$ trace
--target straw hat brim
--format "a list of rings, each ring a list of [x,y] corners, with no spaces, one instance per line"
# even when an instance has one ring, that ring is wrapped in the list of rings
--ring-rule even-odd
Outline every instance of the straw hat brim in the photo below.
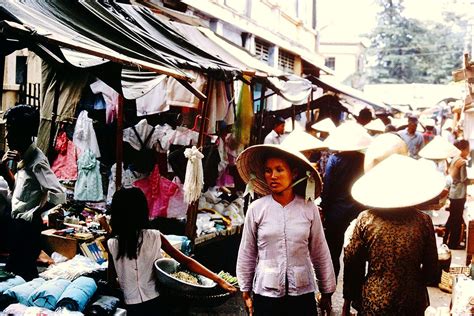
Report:
[[[265,163],[264,159],[269,156],[269,151],[273,151],[287,156],[292,159],[298,164],[297,168],[301,172],[301,176],[305,175],[306,171],[310,171],[313,175],[315,182],[315,198],[320,195],[322,188],[322,181],[318,172],[306,158],[303,154],[280,145],[268,144],[250,146],[238,155],[236,162],[236,166],[242,180],[246,183],[250,182],[251,174],[255,175],[253,182],[255,192],[261,195],[266,195],[271,194],[271,190],[267,185],[264,177]]]
[[[436,137],[432,140],[425,146],[419,151],[419,156],[427,159],[436,160],[442,160],[459,155],[462,152],[452,144],[445,139],[440,136],[434,136]]]
[[[322,132],[331,133],[335,128],[336,130],[336,126],[334,123],[330,118],[326,118],[312,125],[311,126],[312,129]]]
[[[327,147],[331,150],[336,151],[357,151],[365,149],[370,145],[372,141],[372,137],[368,133],[366,129],[357,123],[353,122],[347,122],[342,124],[333,131],[324,142]]]
[[[374,139],[370,146],[367,149],[365,153],[364,164],[364,171],[367,172],[379,163],[386,159],[388,157],[394,154],[398,154],[408,156],[408,147],[406,143],[396,134],[392,133],[386,133],[380,135]]]
[[[295,130],[288,135],[287,135],[280,145],[291,150],[302,152],[304,151],[315,150],[326,148],[324,143],[320,140],[306,132],[298,130]]]
[[[394,154],[377,165],[356,181],[353,186],[351,192],[354,199],[360,203],[369,207],[383,209],[404,208],[418,205],[430,200],[440,194],[446,185],[446,182],[442,174],[427,164],[421,162],[409,157]]]

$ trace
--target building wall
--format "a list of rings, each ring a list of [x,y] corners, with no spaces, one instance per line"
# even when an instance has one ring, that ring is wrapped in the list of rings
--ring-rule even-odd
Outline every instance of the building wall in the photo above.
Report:
[[[274,46],[273,50],[277,59],[279,49],[295,54],[294,73],[301,75],[302,68],[300,56],[310,56],[312,60],[317,60],[323,62],[323,58],[317,54],[317,33],[314,28],[315,22],[313,15],[315,0],[181,0],[188,5],[188,11],[197,13],[208,17],[210,26],[213,31],[239,45],[248,49],[251,53],[255,53],[255,38],[262,39]],[[241,33],[248,33],[246,44],[242,44]],[[268,61],[269,65],[278,66],[278,59]]]
[[[365,46],[360,43],[335,43],[321,42],[319,45],[319,53],[324,56],[325,60],[331,57],[335,59],[334,76],[340,81],[344,81],[355,74],[360,74],[364,72],[365,58]]]

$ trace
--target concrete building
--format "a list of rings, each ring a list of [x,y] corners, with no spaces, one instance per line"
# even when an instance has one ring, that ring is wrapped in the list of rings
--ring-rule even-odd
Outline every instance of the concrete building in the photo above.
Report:
[[[261,60],[281,70],[299,75],[306,74],[319,75],[320,68],[324,68],[324,60],[322,56],[316,53],[318,44],[316,28],[316,0],[183,0],[179,1],[167,0],[144,0],[136,2],[160,5],[179,11],[198,18],[202,24],[211,28],[214,32],[239,46],[244,47],[251,53]]]
[[[319,45],[319,53],[324,57],[325,65],[333,70],[335,78],[339,81],[354,88],[362,90],[365,83],[363,75],[366,62],[366,57],[365,53],[367,46],[363,40],[355,40],[352,38],[346,38],[342,37],[344,32],[334,32],[328,29],[321,30],[321,35]]]

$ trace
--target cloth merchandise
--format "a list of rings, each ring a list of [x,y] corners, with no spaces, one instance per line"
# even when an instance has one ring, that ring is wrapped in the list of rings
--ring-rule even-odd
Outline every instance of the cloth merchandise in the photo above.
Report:
[[[145,178],[148,175],[129,169],[131,168],[123,169],[122,167],[122,187],[129,188],[133,187],[133,183],[138,180]],[[109,182],[107,196],[107,202],[109,205],[112,201],[113,194],[115,193],[116,189],[115,180],[116,182],[116,163],[111,168],[111,173],[109,177]]]
[[[88,112],[84,110],[79,115],[77,119],[75,128],[73,136],[73,143],[80,151],[82,153],[89,149],[93,152],[96,158],[101,158],[100,150],[98,144],[96,134],[93,125],[93,121],[88,116]]]
[[[142,147],[142,142],[144,142],[147,148],[152,149],[159,149],[159,140],[160,132],[156,128],[151,125],[149,125],[146,119],[142,119],[141,121],[134,126],[136,133],[132,127],[124,129],[123,134],[123,141],[128,142],[135,150],[139,151]],[[149,140],[145,143],[146,138]]]
[[[226,117],[228,113],[229,108],[227,99],[225,83],[224,81],[219,81],[213,80],[208,103],[208,114],[209,122],[208,126],[207,133],[212,134],[216,133],[216,121],[223,121]],[[230,108],[233,110],[233,107]]]
[[[92,304],[89,310],[89,314],[91,315],[104,316],[109,316],[114,315],[115,312],[120,301],[118,298],[112,296],[108,296],[102,295],[93,303]]]
[[[169,149],[169,147],[176,134],[176,130],[173,129],[170,125],[166,124],[162,125],[159,125],[155,126],[155,132],[160,143],[161,150],[159,151],[162,151],[166,153]]]
[[[108,247],[113,259],[114,264],[117,274],[119,283],[123,291],[125,304],[138,304],[158,297],[159,293],[156,288],[156,284],[153,266],[155,261],[161,257],[161,233],[157,230],[146,229],[142,231],[142,243],[137,254],[137,259],[130,259],[125,256],[117,260],[118,250],[118,241],[115,237],[108,240]]]
[[[187,212],[188,206],[184,199],[183,185],[178,177],[174,177],[172,181],[176,184],[177,188],[174,194],[170,197],[168,205],[167,214],[167,218],[182,218],[186,216]]]
[[[167,211],[169,203],[170,198],[175,195],[179,187],[175,183],[164,177],[160,176],[159,168],[156,164],[153,170],[149,177],[139,180],[135,181],[133,185],[141,189],[145,195],[147,199],[149,210],[149,218],[152,219],[158,217],[167,217]]]
[[[199,133],[191,129],[182,126],[178,126],[175,131],[175,133],[174,137],[170,140],[172,145],[179,145],[186,146],[197,145],[199,137]]]
[[[81,255],[76,255],[75,257],[65,262],[49,266],[48,269],[40,274],[41,277],[48,280],[60,278],[62,279],[66,279],[71,281],[82,275],[92,273],[102,269],[101,265],[90,259]]]
[[[53,163],[51,167],[57,178],[61,180],[77,180],[77,153],[76,148],[73,142],[67,138],[66,132],[62,129],[58,134],[55,145],[55,150],[57,154],[56,158]]]
[[[99,162],[92,151],[88,149],[82,153],[78,160],[78,177],[77,181],[75,185],[74,195],[74,199],[80,201],[98,201],[103,200],[102,178],[100,173]]]
[[[70,281],[62,279],[58,279],[56,280],[50,280],[45,282],[36,289],[31,293],[28,299],[29,306],[33,306],[42,307],[52,310],[54,310],[59,299],[62,294],[65,290],[71,283]]]
[[[43,316],[57,316],[55,311],[47,310],[49,309],[33,306],[31,307],[27,307],[24,312],[23,316],[35,316],[39,315]]]
[[[175,79],[170,77],[167,84],[167,97],[166,104],[169,106],[177,106],[194,108],[198,108],[199,103],[199,99],[193,94],[185,87],[179,82]],[[194,71],[188,70],[187,72],[193,77],[197,79],[190,84],[196,89],[204,93],[204,89],[206,82],[206,77],[199,73]]]
[[[3,310],[3,313],[7,315],[24,315],[25,312],[28,307],[28,306],[22,304],[16,303],[12,304],[11,303],[8,307]]]
[[[20,285],[25,283],[25,280],[20,276],[16,276],[14,277],[9,279],[2,282],[0,282],[0,294],[4,293],[7,290],[15,286]]]
[[[42,97],[40,111],[40,122],[36,144],[44,153],[48,154],[51,142],[51,137],[55,134],[51,132],[53,116],[53,111],[57,116],[55,122],[73,123],[75,118],[76,108],[81,98],[83,91],[89,80],[89,72],[80,70],[76,68],[73,69],[64,65],[61,67],[56,67],[49,63],[42,61],[41,92]],[[58,97],[57,109],[54,109],[56,90]],[[70,75],[72,71],[75,75]]]
[[[186,203],[191,204],[195,201],[198,200],[201,195],[202,188],[204,184],[203,171],[202,160],[205,156],[194,146],[190,148],[185,149],[184,154],[188,161],[187,162],[185,178],[185,181],[183,185],[184,199]]]
[[[216,145],[213,144],[209,145],[205,145],[201,152],[204,156],[202,162],[203,170],[207,170],[204,174],[204,191],[209,187],[215,186],[217,181],[218,175],[218,168],[220,160],[219,152]],[[170,145],[170,151],[168,157],[168,162],[171,167],[173,171],[179,178],[182,183],[186,182],[185,181],[185,176],[187,171],[187,167],[188,159],[185,157],[184,152],[189,147],[174,145]]]
[[[251,91],[249,85],[242,84],[242,88],[240,92],[236,111],[237,111],[235,120],[234,131],[234,135],[236,143],[240,144],[241,148],[245,148],[249,144],[250,140],[250,133],[253,121],[253,99]]]
[[[82,312],[85,308],[87,304],[97,290],[96,282],[92,278],[81,276],[73,281],[65,290],[60,297],[56,306],[66,308],[71,311],[78,311]]]
[[[161,81],[149,92],[143,96],[136,99],[137,116],[144,116],[164,112],[169,110],[169,106],[166,101],[167,99],[167,88],[168,80],[164,74]]]
[[[113,122],[117,115],[117,109],[120,95],[116,91],[100,80],[96,81],[89,86],[94,94],[102,93],[103,98],[106,104],[106,123],[109,124]]]
[[[45,283],[45,280],[41,278],[36,278],[26,283],[18,285],[5,291],[4,294],[10,296],[14,298],[20,303],[24,305],[30,306],[30,304],[28,300],[31,294],[37,289],[44,283]]]

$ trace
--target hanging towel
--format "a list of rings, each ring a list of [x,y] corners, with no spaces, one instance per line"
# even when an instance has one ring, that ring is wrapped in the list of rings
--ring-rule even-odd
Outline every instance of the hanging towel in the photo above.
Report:
[[[78,162],[78,178],[75,185],[74,195],[74,199],[80,201],[98,201],[103,200],[102,180],[99,167],[99,163],[95,156],[91,150],[87,150],[80,155]]]
[[[95,157],[100,158],[100,152],[95,131],[93,127],[93,121],[88,116],[88,112],[84,110],[79,115],[77,119],[75,128],[73,136],[73,143],[80,151],[82,153],[88,149],[94,153]]]
[[[19,285],[26,283],[24,279],[20,276],[16,276],[13,278],[7,279],[6,281],[0,282],[0,294],[13,287]]]
[[[50,280],[43,283],[42,285],[32,292],[28,299],[29,306],[34,306],[46,308],[52,310],[54,310],[59,299],[62,294],[65,290],[71,283],[70,281],[63,279],[57,279],[55,280]]]
[[[102,93],[102,95],[106,105],[106,123],[108,124],[112,123],[115,119],[117,115],[117,111],[119,99],[120,95],[116,91],[100,80],[98,80],[89,86],[91,90],[94,94]]]
[[[85,308],[88,302],[97,290],[96,282],[92,278],[81,276],[72,282],[66,289],[62,294],[57,304],[57,307],[62,307],[66,308],[71,311],[78,311],[82,312]]]
[[[18,285],[5,291],[4,294],[10,296],[14,298],[21,304],[27,305],[28,306],[32,306],[28,303],[28,299],[31,294],[44,283],[45,283],[45,280],[41,278],[36,278],[28,282]]]

